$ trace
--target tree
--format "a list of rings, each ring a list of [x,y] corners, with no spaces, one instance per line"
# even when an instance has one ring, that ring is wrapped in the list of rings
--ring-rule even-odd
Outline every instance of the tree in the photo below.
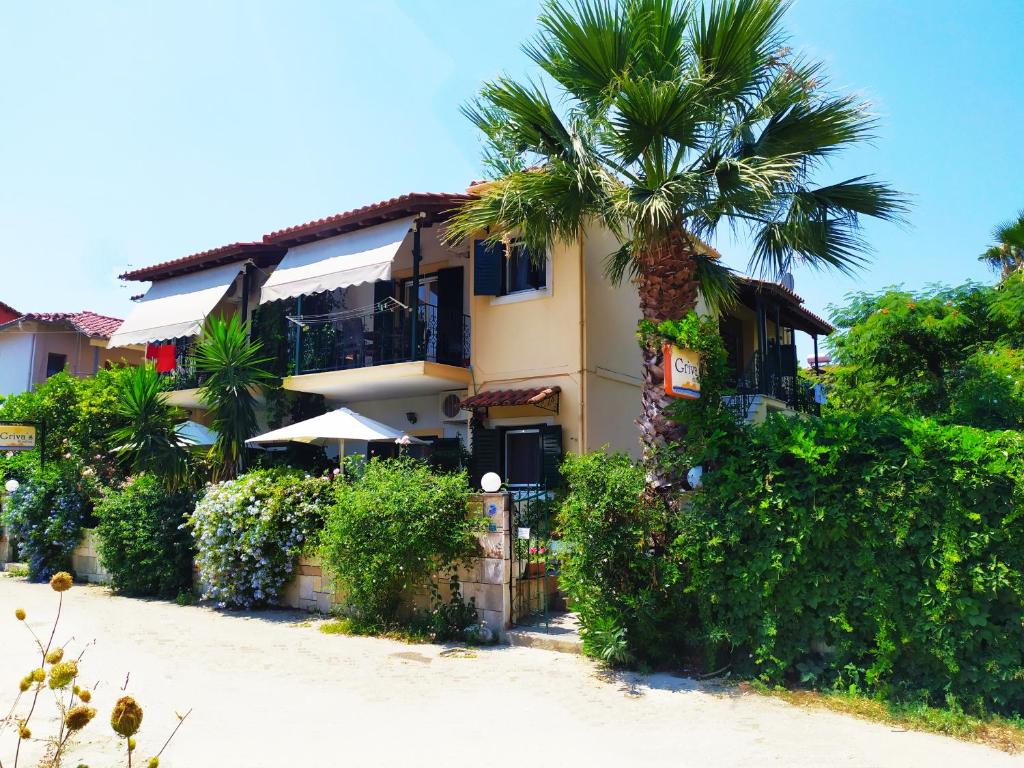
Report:
[[[993,233],[994,243],[978,258],[1000,274],[1002,280],[1007,279],[1010,275],[1024,267],[1024,210],[1014,220],[1006,222],[996,227]]]
[[[478,99],[463,110],[486,136],[485,159],[494,181],[460,208],[450,227],[453,240],[485,230],[492,241],[521,236],[530,251],[540,253],[557,241],[576,239],[585,223],[594,221],[608,227],[624,245],[608,257],[607,274],[616,283],[628,275],[638,286],[643,318],[656,322],[680,318],[695,309],[699,291],[712,304],[721,304],[731,296],[731,274],[701,243],[724,224],[746,228],[753,237],[750,271],[773,277],[789,270],[795,262],[850,271],[865,261],[867,248],[858,226],[863,215],[893,221],[905,210],[904,198],[884,183],[862,176],[818,187],[813,178],[839,150],[868,139],[876,122],[855,97],[828,93],[820,64],[787,49],[781,24],[786,0],[714,0],[706,7],[692,0],[581,0],[574,4],[551,2],[541,11],[539,34],[523,49],[556,84],[559,98],[553,99],[543,84],[501,78],[485,84]],[[641,435],[648,461],[661,445],[684,438],[683,426],[666,417],[661,352],[656,344],[644,348]],[[653,485],[660,488],[670,481],[656,473]]]
[[[160,376],[153,365],[146,364],[131,369],[129,374],[121,379],[121,387],[115,407],[116,414],[125,422],[112,431],[110,439],[114,444],[114,451],[122,463],[133,473],[148,472],[160,478],[169,487],[175,487],[183,481],[187,472],[187,450],[184,442],[175,430],[178,410],[169,403]]]
[[[212,414],[212,426],[219,433],[211,452],[217,464],[215,475],[220,478],[232,478],[245,469],[245,441],[255,435],[258,425],[256,415],[256,396],[274,377],[266,368],[269,358],[261,356],[262,343],[250,340],[248,325],[235,316],[227,320],[217,317],[211,317],[196,347],[195,360],[197,370],[208,375],[205,382],[200,388],[199,398]]]

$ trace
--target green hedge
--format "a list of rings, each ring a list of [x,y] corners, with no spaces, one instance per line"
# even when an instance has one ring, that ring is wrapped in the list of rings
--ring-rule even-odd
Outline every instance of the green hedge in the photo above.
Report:
[[[739,438],[706,476],[705,486],[680,516],[673,560],[681,564],[699,617],[694,637],[740,672],[755,673],[770,681],[796,680],[872,691],[882,695],[922,695],[940,702],[951,694],[969,707],[1024,712],[1024,438],[1018,432],[986,432],[972,428],[942,426],[928,420],[835,413],[821,420],[775,419]]]
[[[183,526],[195,503],[194,494],[189,490],[167,491],[153,475],[139,475],[122,486],[107,490],[95,511],[99,520],[98,531],[101,562],[111,575],[111,585],[115,590],[131,595],[173,598],[182,592],[192,591],[193,540]]]
[[[372,459],[352,482],[338,484],[335,504],[329,510],[322,538],[322,552],[325,563],[337,578],[356,617],[370,625],[387,626],[397,621],[402,593],[408,588],[426,586],[437,574],[473,553],[476,524],[468,514],[469,487],[465,473],[434,474],[427,463],[404,457],[388,460]]]

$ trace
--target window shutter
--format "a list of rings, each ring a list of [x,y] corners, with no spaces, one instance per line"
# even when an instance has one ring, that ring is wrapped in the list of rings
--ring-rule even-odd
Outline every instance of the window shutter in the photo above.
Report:
[[[562,483],[560,468],[563,458],[562,429],[561,425],[546,425],[541,428],[542,474],[542,481],[548,489],[559,487]]]
[[[465,364],[463,345],[464,332],[463,289],[463,266],[437,270],[437,339],[436,356],[439,363],[461,366]]]
[[[395,357],[395,336],[396,332],[395,321],[395,313],[390,311],[380,312],[375,310],[373,318],[374,340],[373,347],[374,365],[384,362],[393,362]],[[374,283],[374,306],[394,296],[395,290],[395,283],[391,280],[379,280]]]
[[[470,478],[472,486],[478,487],[482,476],[488,472],[495,472],[500,474],[500,455],[501,445],[500,434],[497,429],[488,429],[475,424],[472,428],[471,465]]]
[[[461,439],[457,438],[440,438],[433,441],[430,456],[430,462],[433,467],[442,471],[457,471],[461,465]]]
[[[504,247],[502,243],[493,243],[483,240],[475,240],[474,245],[474,295],[481,296],[495,296],[501,293],[501,283],[502,263],[504,256]]]

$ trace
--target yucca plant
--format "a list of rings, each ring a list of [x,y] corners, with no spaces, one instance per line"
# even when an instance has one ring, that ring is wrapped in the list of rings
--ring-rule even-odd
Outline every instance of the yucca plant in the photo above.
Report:
[[[774,278],[799,263],[848,271],[864,262],[867,248],[859,228],[862,215],[893,221],[905,210],[904,198],[884,183],[863,176],[821,185],[815,179],[839,150],[868,140],[875,124],[865,105],[850,95],[835,95],[827,91],[821,64],[789,50],[781,23],[788,4],[783,0],[582,0],[544,5],[538,36],[523,49],[557,86],[553,97],[542,83],[500,78],[484,85],[480,97],[463,111],[485,134],[487,164],[493,181],[458,210],[448,236],[456,240],[483,231],[495,242],[516,235],[533,253],[542,253],[555,242],[575,240],[586,223],[606,226],[624,245],[608,258],[607,274],[616,284],[627,276],[636,282],[643,318],[657,322],[682,318],[696,307],[699,292],[712,304],[725,304],[733,293],[731,274],[702,243],[725,225],[751,233],[750,271]],[[684,438],[683,427],[667,418],[660,347],[650,342],[643,349],[641,439],[649,460],[659,446]],[[668,484],[652,465],[653,485]]]
[[[271,359],[261,355],[262,342],[250,340],[248,325],[237,316],[226,319],[214,316],[210,318],[196,347],[195,360],[196,369],[207,376],[199,391],[199,398],[212,415],[212,427],[219,434],[211,452],[215,464],[214,473],[217,479],[231,479],[244,470],[246,451],[245,441],[255,435],[258,427],[256,412],[256,397],[275,377],[266,367]]]
[[[994,243],[978,258],[1000,274],[1001,280],[1005,280],[1014,273],[1024,268],[1024,210],[1014,220],[1008,221],[996,227],[993,233]]]
[[[160,377],[153,365],[148,363],[134,368],[121,380],[114,411],[127,423],[111,431],[111,439],[115,446],[114,451],[120,462],[133,473],[148,472],[160,478],[168,486],[175,487],[185,479],[187,468],[187,452],[185,443],[174,429],[179,411],[169,403]]]

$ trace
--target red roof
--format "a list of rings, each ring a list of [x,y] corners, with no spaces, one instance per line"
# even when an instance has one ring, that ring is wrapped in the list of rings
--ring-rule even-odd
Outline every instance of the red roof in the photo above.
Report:
[[[122,323],[122,319],[102,315],[89,311],[84,311],[75,313],[27,313],[3,325],[4,326],[24,321],[32,321],[46,323],[65,323],[71,326],[76,330],[91,338],[109,338]]]
[[[461,401],[460,407],[466,410],[499,406],[513,406],[536,405],[561,392],[559,386],[534,388],[495,390],[478,393]]]
[[[147,281],[155,279],[162,279],[250,257],[261,266],[274,263],[283,256],[285,249],[261,242],[238,242],[189,255],[181,258],[134,270],[121,274],[120,279],[127,280]]]
[[[470,198],[470,195],[454,193],[423,193],[415,192],[402,195],[337,214],[273,232],[264,236],[263,242],[292,245],[333,236],[343,231],[421,213],[446,214]]]
[[[143,281],[162,279],[207,268],[243,258],[252,258],[260,267],[276,264],[290,246],[334,236],[345,231],[417,214],[440,215],[446,214],[468,199],[469,195],[452,193],[410,193],[273,232],[254,242],[238,242],[150,266],[132,270],[120,275],[121,279]]]
[[[6,317],[6,319],[16,318],[21,314],[20,312],[4,302],[0,301],[0,317]]]

